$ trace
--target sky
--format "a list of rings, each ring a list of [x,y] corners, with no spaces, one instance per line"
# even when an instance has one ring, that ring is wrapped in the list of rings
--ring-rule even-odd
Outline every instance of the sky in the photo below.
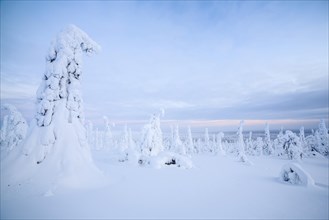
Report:
[[[1,1],[1,103],[13,103],[29,121],[33,118],[35,110],[35,94],[45,69],[45,57],[51,42],[61,30],[70,24],[74,24],[83,30],[103,48],[96,56],[85,56],[83,63],[82,89],[86,119],[101,125],[104,115],[117,124],[133,124],[138,125],[147,121],[151,114],[164,108],[166,113],[162,120],[165,125],[177,123],[202,127],[208,126],[225,130],[237,128],[239,120],[245,120],[248,127],[263,129],[266,121],[276,128],[283,126],[287,128],[316,127],[320,119],[328,120],[328,1],[151,1]]]

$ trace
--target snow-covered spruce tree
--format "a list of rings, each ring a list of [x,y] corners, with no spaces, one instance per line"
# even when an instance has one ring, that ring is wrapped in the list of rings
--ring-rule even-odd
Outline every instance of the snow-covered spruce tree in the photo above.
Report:
[[[318,129],[315,133],[316,142],[317,142],[316,148],[315,150],[321,154],[325,156],[329,156],[329,136],[328,131],[326,127],[325,121],[323,120],[321,120],[319,124],[319,128]]]
[[[195,150],[194,148],[194,144],[192,136],[191,128],[190,125],[187,129],[187,137],[185,143],[186,141],[185,146],[186,144],[186,150],[187,154],[191,155],[192,154],[193,154]]]
[[[136,147],[132,137],[132,133],[130,128],[128,129],[127,125],[125,125],[123,134],[122,135],[119,143],[121,156],[119,160],[121,162],[129,161],[133,162],[137,162],[138,158],[138,154],[135,147]]]
[[[302,150],[304,155],[308,155],[310,152],[310,150],[308,148],[305,137],[304,127],[301,127],[300,129],[299,136]]]
[[[222,139],[224,138],[224,134],[223,132],[219,132],[217,135],[217,144],[216,142],[217,146],[217,152],[215,153],[218,153],[222,155],[226,155],[226,153],[223,148],[222,143]]]
[[[288,129],[285,133],[284,138],[285,139],[284,141],[283,148],[288,158],[289,159],[293,160],[297,160],[302,159],[303,155],[302,148],[299,137],[296,134],[289,130]]]
[[[201,138],[198,138],[195,143],[195,151],[194,149],[195,153],[197,153],[198,154],[202,152],[202,148],[203,146]]]
[[[175,142],[174,137],[174,128],[172,124],[170,127],[170,133],[169,142],[168,140],[169,145],[168,145],[166,150],[169,151],[173,151],[174,143]]]
[[[249,137],[246,141],[246,153],[249,155],[254,155],[254,150],[252,137],[252,133],[250,130],[249,135]]]
[[[315,150],[317,146],[317,142],[316,138],[314,134],[310,134],[312,135],[308,135],[305,139],[306,144],[308,151],[307,157],[308,156],[312,156],[312,155],[314,156],[319,153]]]
[[[262,156],[263,156],[263,149],[264,143],[262,137],[257,137],[255,144],[254,142],[253,155]]]
[[[210,142],[208,128],[205,128],[204,141],[203,152],[207,152],[210,151]]]
[[[128,148],[136,149],[134,148],[136,148],[136,144],[134,140],[133,139],[131,128],[129,128],[128,131]]]
[[[160,114],[153,114],[148,124],[144,126],[142,134],[141,145],[140,143],[142,156],[141,154],[138,160],[139,165],[149,165],[154,167],[159,168],[166,166],[174,166],[184,168],[189,168],[193,167],[191,160],[187,157],[173,152],[164,152],[162,132],[160,126]]]
[[[277,138],[274,140],[273,144],[276,157],[277,156],[279,156],[279,157],[284,155],[285,153],[283,147],[285,140],[285,136],[283,132],[283,128],[281,128],[278,135],[277,134]]]
[[[244,162],[245,163],[250,164],[250,162],[247,157],[245,153],[245,149],[243,137],[243,129],[244,121],[242,121],[241,120],[240,125],[238,129],[237,135],[238,135],[237,145],[238,151],[238,159],[240,162]]]
[[[244,121],[242,121],[241,120],[240,125],[237,132],[238,138],[237,142],[238,154],[242,154],[241,155],[245,153],[245,149],[243,137],[243,129]]]
[[[121,152],[125,152],[128,149],[129,145],[129,139],[128,128],[126,124],[124,127],[124,130],[119,141],[119,145],[120,149]]]
[[[133,140],[132,133],[131,129],[129,127],[128,132],[128,147],[126,151],[127,158],[125,159],[134,164],[138,161],[139,157],[139,152],[137,152],[136,145],[135,141]]]
[[[4,116],[3,121],[0,132],[0,141],[1,151],[7,152],[3,154],[6,154],[8,153],[20,144],[24,139],[27,133],[28,127],[27,123],[25,119],[22,115],[16,108],[15,106],[9,104],[6,104],[1,107],[2,111],[6,111],[9,113]]]
[[[210,146],[211,147],[210,150],[213,154],[216,154],[217,150],[218,152],[217,145],[216,136],[214,133],[212,136],[212,140]]]
[[[87,185],[99,183],[97,180],[103,179],[101,173],[93,163],[86,135],[86,131],[83,125],[84,119],[82,103],[83,103],[80,91],[80,82],[82,74],[81,68],[82,64],[82,55],[95,53],[100,47],[85,33],[74,25],[70,25],[60,33],[52,44],[46,57],[46,69],[43,75],[41,84],[37,92],[37,113],[31,127],[31,131],[27,137],[23,144],[23,151],[18,154],[17,158],[7,159],[6,164],[10,164],[8,173],[14,177],[7,180],[22,181],[25,179],[34,179],[36,183],[58,184],[75,187],[82,187]]]
[[[162,132],[160,126],[160,115],[158,114],[153,114],[150,119],[149,123],[145,125],[142,132],[141,147],[141,152],[146,156],[154,156],[158,155],[162,150],[163,152],[163,139]]]
[[[108,149],[114,146],[114,142],[112,133],[111,128],[112,127],[114,127],[114,123],[111,124],[107,116],[103,116],[104,123],[105,127],[104,140],[104,145],[106,149]]]
[[[273,148],[273,144],[270,137],[270,132],[269,125],[270,124],[266,123],[265,130],[264,145],[263,147],[264,151],[263,151],[265,155],[269,155],[273,154],[274,150]]]
[[[175,126],[174,135],[174,142],[172,148],[173,146],[174,152],[184,155],[186,155],[186,151],[185,146],[182,142],[179,135],[179,129],[178,125]]]

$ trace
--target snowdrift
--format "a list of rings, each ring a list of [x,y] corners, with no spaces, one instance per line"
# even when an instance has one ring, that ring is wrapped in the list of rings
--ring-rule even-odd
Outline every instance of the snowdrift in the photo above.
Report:
[[[310,186],[314,186],[315,183],[313,179],[310,175],[310,174],[305,171],[299,164],[293,163],[286,163],[282,168],[280,174],[280,180],[286,183],[289,183],[293,185],[299,185]]]
[[[32,124],[30,132],[28,137],[22,145],[16,149],[2,162],[1,167],[2,183],[10,186],[22,184],[26,183],[39,185],[39,187],[50,188],[56,188],[60,186],[79,188],[97,187],[104,185],[107,181],[103,175],[94,164],[91,155],[89,147],[83,131],[84,128],[75,123],[70,123],[61,119],[68,117],[68,111],[61,111],[64,102],[57,106],[57,114],[54,115],[52,124],[47,127],[39,127],[36,123]]]

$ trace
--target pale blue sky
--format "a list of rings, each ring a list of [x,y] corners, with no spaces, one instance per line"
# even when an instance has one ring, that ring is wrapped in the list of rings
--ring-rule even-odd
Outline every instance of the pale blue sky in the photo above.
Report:
[[[86,118],[99,123],[104,114],[114,121],[146,120],[151,113],[161,108],[166,108],[165,120],[265,120],[301,120],[299,126],[306,122],[313,126],[313,120],[328,118],[328,1],[231,1],[169,2],[91,1],[59,1],[1,1],[1,102],[8,102],[16,105],[28,119],[33,118],[35,93],[45,68],[45,56],[50,43],[59,31],[69,24],[75,24],[87,33],[102,46],[102,51],[94,57],[85,57],[83,68],[83,94],[85,105]]]

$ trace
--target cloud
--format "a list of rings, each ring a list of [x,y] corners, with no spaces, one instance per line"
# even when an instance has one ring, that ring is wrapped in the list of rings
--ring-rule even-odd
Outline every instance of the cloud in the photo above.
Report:
[[[44,69],[44,57],[51,41],[61,29],[69,23],[74,23],[85,31],[102,46],[102,51],[94,57],[85,57],[83,66],[82,87],[87,119],[98,120],[104,115],[114,120],[126,121],[145,120],[149,115],[163,107],[167,109],[165,117],[169,120],[228,120],[251,119],[255,120],[284,119],[316,119],[324,117],[328,114],[328,20],[327,3],[313,2],[185,2],[106,2],[48,2],[44,3],[6,2],[1,4],[1,99],[33,99],[36,90]],[[88,18],[82,11],[88,11]]]

